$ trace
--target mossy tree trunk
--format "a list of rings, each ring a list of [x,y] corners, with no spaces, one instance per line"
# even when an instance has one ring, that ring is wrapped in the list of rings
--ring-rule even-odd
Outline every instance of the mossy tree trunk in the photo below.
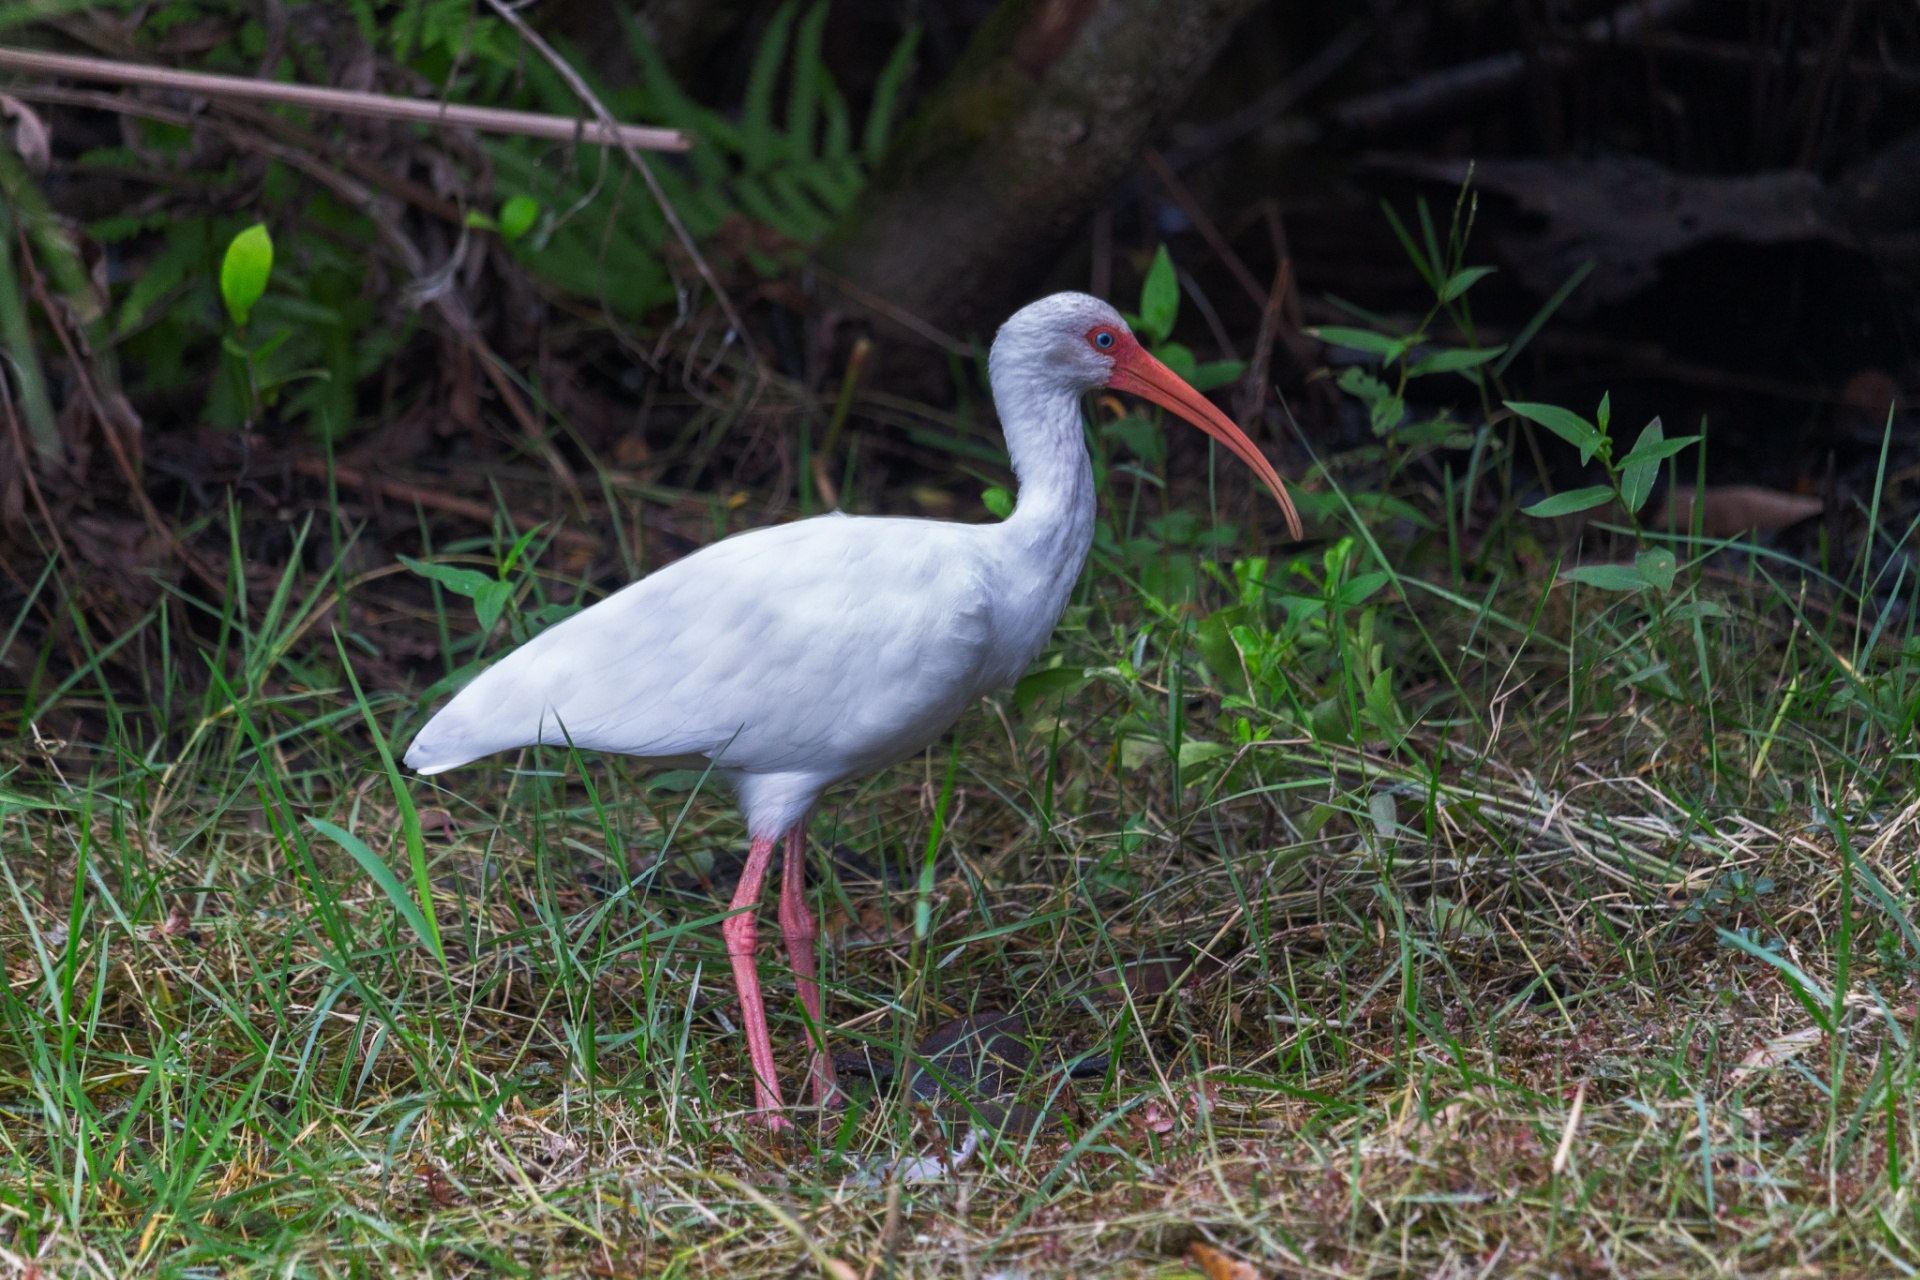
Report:
[[[1258,0],[1001,0],[952,74],[904,127],[884,165],[827,247],[826,265],[863,290],[956,334],[987,336],[1013,303],[1022,301],[1094,208],[1141,155]]]

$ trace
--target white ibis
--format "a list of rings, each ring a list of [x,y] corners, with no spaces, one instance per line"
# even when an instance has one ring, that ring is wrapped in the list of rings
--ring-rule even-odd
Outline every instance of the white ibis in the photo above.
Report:
[[[723,932],[739,997],[760,1119],[775,1128],[787,1126],[756,969],[756,912],[776,841],[786,841],[779,920],[809,1028],[813,1097],[822,1107],[836,1100],[815,969],[816,929],[802,890],[807,815],[827,787],[906,759],[924,748],[984,694],[1014,682],[1044,647],[1085,564],[1095,527],[1096,495],[1081,423],[1082,394],[1104,386],[1144,396],[1194,424],[1246,462],[1277,497],[1296,540],[1299,520],[1272,466],[1240,428],[1141,346],[1114,308],[1090,296],[1063,292],[1022,308],[998,332],[989,361],[992,388],[1019,488],[1016,510],[1004,522],[979,525],[834,514],[737,534],[671,564],[530,640],[477,677],[421,729],[405,757],[408,765],[430,776],[499,751],[540,743],[624,754],[678,767],[706,767],[736,792],[752,841]]]

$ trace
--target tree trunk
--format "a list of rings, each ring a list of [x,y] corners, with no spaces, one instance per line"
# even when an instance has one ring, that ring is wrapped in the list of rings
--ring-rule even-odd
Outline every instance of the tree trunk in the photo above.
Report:
[[[826,266],[861,289],[957,335],[986,335],[1036,282],[1069,239],[1159,132],[1243,18],[1261,0],[1000,0],[955,70],[903,130],[885,163],[827,247]]]

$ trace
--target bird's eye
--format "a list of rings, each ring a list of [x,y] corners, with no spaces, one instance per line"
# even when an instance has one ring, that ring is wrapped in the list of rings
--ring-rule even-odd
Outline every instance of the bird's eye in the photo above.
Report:
[[[1110,330],[1101,330],[1094,335],[1093,342],[1100,349],[1109,349],[1115,344],[1115,335]]]

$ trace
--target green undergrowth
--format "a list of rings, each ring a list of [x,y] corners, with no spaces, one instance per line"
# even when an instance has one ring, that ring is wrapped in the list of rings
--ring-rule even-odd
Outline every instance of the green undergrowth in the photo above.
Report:
[[[1307,552],[1178,530],[1136,509],[1108,462],[1106,542],[1048,653],[1021,683],[919,758],[832,796],[813,820],[814,901],[825,922],[828,1007],[840,1051],[900,1060],[937,1023],[991,1009],[1019,1013],[1043,1052],[1015,1092],[1035,1109],[972,1150],[967,1110],[852,1083],[854,1105],[776,1144],[743,1120],[749,1093],[717,924],[744,839],[737,816],[697,773],[637,774],[622,762],[535,751],[424,782],[391,765],[433,699],[356,683],[353,639],[331,642],[338,576],[289,570],[270,594],[237,590],[189,636],[157,608],[142,631],[155,646],[204,644],[201,680],[174,661],[162,686],[132,697],[103,645],[66,685],[33,693],[0,798],[7,986],[0,998],[0,1193],[7,1250],[64,1274],[848,1274],[1175,1274],[1196,1239],[1283,1273],[1889,1270],[1920,1261],[1908,1179],[1920,1152],[1914,1114],[1914,649],[1880,582],[1820,574],[1759,546],[1663,534],[1671,578],[1612,590],[1542,568],[1452,579],[1444,529],[1384,547],[1390,520],[1325,521]],[[492,571],[434,563],[452,669],[465,639],[497,649],[554,617],[545,544],[501,545]],[[789,1096],[802,1068],[797,1008],[767,952]],[[1587,541],[1588,563],[1645,563],[1626,529]],[[1119,552],[1136,535],[1158,546],[1160,596]],[[102,729],[79,741],[45,735],[63,709]],[[1242,486],[1220,506],[1262,518]]]
[[[1325,329],[1373,443],[1312,465],[1300,496],[1310,542],[1276,542],[1272,501],[1210,455],[1202,489],[1161,421],[1100,399],[1087,421],[1102,505],[1092,562],[1049,649],[1015,688],[974,709],[922,756],[831,794],[812,820],[809,891],[822,922],[825,1005],[852,1102],[776,1141],[748,1121],[749,1081],[719,928],[745,841],[738,815],[704,776],[542,748],[423,781],[394,759],[466,673],[599,594],[548,529],[498,528],[369,570],[341,509],[304,528],[277,570],[249,562],[235,503],[224,592],[178,585],[114,636],[81,617],[60,560],[14,567],[30,589],[0,648],[19,677],[0,787],[0,1258],[53,1275],[1189,1275],[1203,1243],[1270,1275],[1909,1273],[1920,1261],[1913,1197],[1920,806],[1913,802],[1920,652],[1912,633],[1909,530],[1883,519],[1884,475],[1816,565],[1756,539],[1714,540],[1661,516],[1654,494],[1700,487],[1699,441],[1513,396],[1506,364],[1551,312],[1503,345],[1475,341],[1462,211],[1443,242],[1424,206],[1406,240],[1436,299],[1420,323]],[[227,331],[256,398],[274,241],[253,235],[236,250]],[[1012,1018],[1031,1048],[993,1070],[936,1052],[928,1033],[992,1014]],[[794,987],[769,945],[762,958],[789,1099],[805,1065]],[[1579,453],[1593,484],[1554,495],[1531,466],[1536,426]],[[855,1070],[918,1060],[945,1086],[905,1092]],[[1142,325],[1167,342],[1179,305],[1150,271]],[[409,619],[430,657],[408,668],[374,614]],[[1006,479],[993,448],[967,437],[983,477]]]

